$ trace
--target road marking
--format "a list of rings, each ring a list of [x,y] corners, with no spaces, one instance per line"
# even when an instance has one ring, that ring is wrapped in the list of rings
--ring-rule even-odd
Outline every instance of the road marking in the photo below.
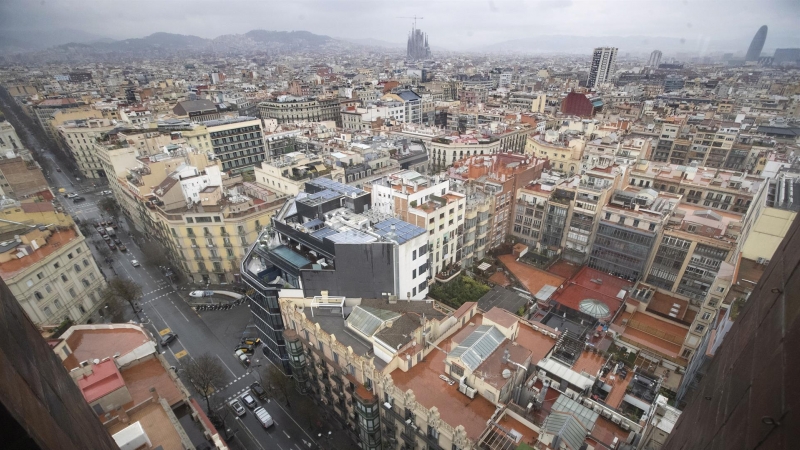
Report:
[[[218,359],[222,362],[225,367],[230,371],[234,378],[236,377],[235,373],[230,369],[221,357],[217,354]]]
[[[175,357],[176,359],[180,359],[188,355],[188,353],[185,349],[175,353]]]
[[[287,436],[287,438],[291,439],[290,435],[284,430],[283,429],[283,433]],[[277,426],[277,421],[276,424]]]
[[[255,437],[244,422],[242,421],[240,417],[236,417],[236,420],[239,421],[240,426],[242,426],[246,433],[255,444],[262,450],[264,450],[264,448]]]
[[[164,329],[159,331],[159,334],[162,336],[166,335],[166,334],[171,332],[170,328],[166,328]]]
[[[304,432],[309,438],[313,443],[313,437],[301,426],[297,422],[280,404],[280,402],[276,402],[276,405],[285,412],[287,416],[296,424],[298,428]],[[266,358],[266,361],[270,364],[276,367],[278,366],[268,358]]]

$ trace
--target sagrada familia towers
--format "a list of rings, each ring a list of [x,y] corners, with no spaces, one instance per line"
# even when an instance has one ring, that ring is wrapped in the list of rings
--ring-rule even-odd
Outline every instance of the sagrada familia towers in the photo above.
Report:
[[[407,46],[407,58],[411,60],[420,60],[429,58],[431,54],[427,34],[418,29],[414,26],[409,36]]]

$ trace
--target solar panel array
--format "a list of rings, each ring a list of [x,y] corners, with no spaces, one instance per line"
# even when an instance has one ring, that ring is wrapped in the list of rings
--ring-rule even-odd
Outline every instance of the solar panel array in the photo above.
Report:
[[[308,194],[305,198],[301,199],[297,198],[299,202],[309,205],[316,205],[322,203],[326,201],[340,197],[341,193],[328,189],[326,189],[312,194]]]
[[[355,187],[340,183],[325,177],[320,177],[306,182],[306,183],[319,188],[331,190],[347,196],[353,197],[353,195],[358,196],[366,194],[366,191]]]
[[[334,243],[347,244],[360,244],[374,242],[377,240],[375,237],[354,229],[348,229],[348,230],[327,236],[329,240],[333,241]]]
[[[426,230],[396,218],[389,218],[378,223],[373,226],[375,233],[388,238],[395,240],[400,244],[402,244],[422,234],[426,233]],[[392,230],[392,225],[394,225],[394,230]]]
[[[494,352],[505,339],[505,337],[494,325],[481,325],[474,331],[447,356],[460,358],[463,363],[473,371],[487,358]]]

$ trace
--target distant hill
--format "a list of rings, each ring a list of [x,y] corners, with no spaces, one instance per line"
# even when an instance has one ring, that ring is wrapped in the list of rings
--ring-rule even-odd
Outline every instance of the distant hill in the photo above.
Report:
[[[79,43],[83,43],[107,41],[114,41],[104,36],[73,29],[56,29],[25,31],[20,31],[5,29],[0,29],[0,52],[8,51],[13,46],[15,52],[40,50],[55,46],[73,42]]]
[[[89,41],[68,41],[52,47],[45,51],[48,57],[57,57],[60,52],[68,52],[72,55],[95,56],[122,54],[167,54],[183,52],[223,51],[238,50],[261,50],[265,49],[276,50],[314,50],[337,41],[328,36],[314,34],[307,31],[287,31],[253,30],[243,34],[224,35],[213,39],[208,39],[196,36],[160,32],[141,38],[135,38],[115,41],[95,36]],[[0,33],[0,53],[25,52],[44,50],[40,48],[24,45],[20,40],[6,39]]]

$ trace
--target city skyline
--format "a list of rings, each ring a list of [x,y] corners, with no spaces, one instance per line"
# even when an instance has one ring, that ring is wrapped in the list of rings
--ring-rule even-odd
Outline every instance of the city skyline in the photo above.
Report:
[[[562,35],[599,38],[626,37],[634,42],[652,39],[669,39],[674,48],[655,42],[648,44],[668,53],[675,50],[700,53],[719,51],[743,52],[752,36],[749,31],[764,23],[770,26],[770,39],[765,50],[800,46],[800,39],[792,29],[792,17],[797,17],[798,5],[782,1],[769,2],[757,11],[739,12],[746,10],[727,3],[722,9],[720,2],[683,3],[674,9],[671,2],[649,3],[645,5],[578,1],[561,3],[549,2],[540,3],[491,1],[486,3],[468,2],[459,5],[459,12],[454,15],[451,2],[407,2],[400,7],[365,4],[354,15],[348,8],[356,3],[304,1],[269,6],[243,1],[238,3],[252,13],[240,14],[241,8],[232,8],[221,11],[193,3],[191,9],[181,2],[155,5],[162,12],[157,16],[138,16],[151,10],[146,0],[137,10],[122,12],[113,7],[97,8],[93,3],[77,0],[58,0],[44,4],[9,0],[0,7],[0,23],[5,31],[2,38],[29,40],[61,28],[75,28],[87,34],[87,39],[115,39],[140,38],[156,32],[166,32],[211,38],[256,29],[285,31],[302,30],[346,40],[372,40],[402,46],[411,21],[402,17],[421,14],[427,17],[421,24],[435,40],[437,48],[455,51],[478,51],[523,40]],[[531,32],[527,17],[534,12],[540,17],[535,33]],[[702,25],[686,18],[712,16],[718,19]],[[626,20],[621,21],[610,14],[613,10],[626,10]],[[598,42],[594,45],[620,46],[615,42]],[[542,47],[541,52],[563,51]],[[714,30],[715,23],[726,24]],[[269,20],[273,17],[282,17],[279,21]]]

